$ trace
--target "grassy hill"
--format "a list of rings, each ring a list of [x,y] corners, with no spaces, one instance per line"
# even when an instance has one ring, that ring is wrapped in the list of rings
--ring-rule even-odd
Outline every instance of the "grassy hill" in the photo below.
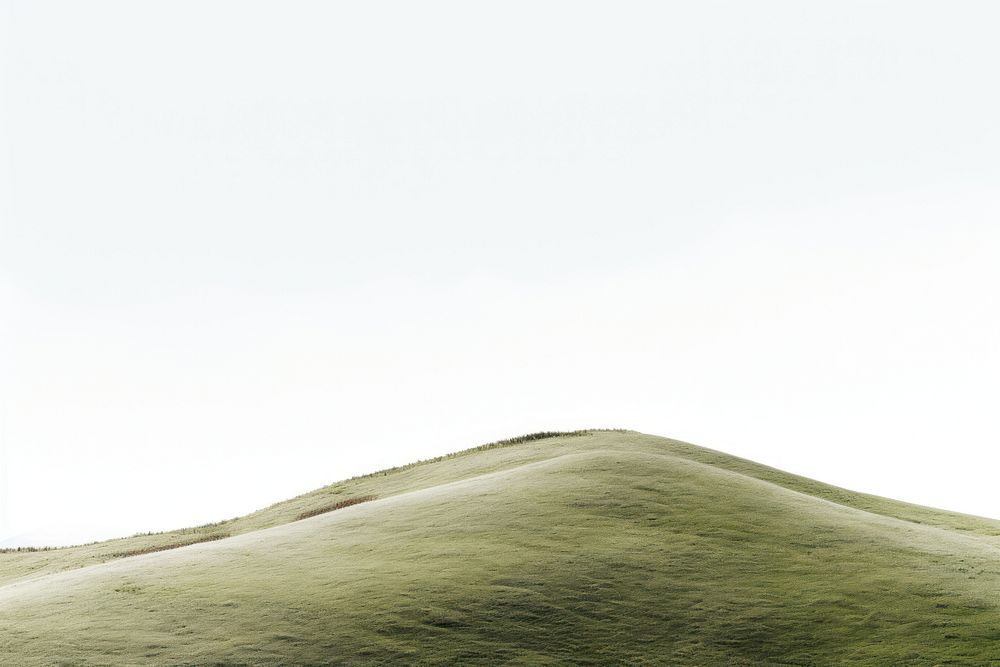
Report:
[[[723,664],[727,665],[936,664],[1000,665],[1000,522],[926,508],[840,489],[686,443],[632,432],[586,431],[518,439],[338,483],[232,521],[191,529],[50,551],[0,553],[0,664],[513,664]]]

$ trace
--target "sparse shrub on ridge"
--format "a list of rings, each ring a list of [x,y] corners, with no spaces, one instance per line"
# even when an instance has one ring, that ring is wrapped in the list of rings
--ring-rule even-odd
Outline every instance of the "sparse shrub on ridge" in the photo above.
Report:
[[[110,558],[122,558],[170,550],[205,542],[221,540],[230,536],[230,533],[214,533],[183,541],[164,544],[155,545],[109,554]]]
[[[300,520],[323,514],[358,504],[374,500],[378,497],[374,495],[366,495],[346,499],[335,503],[308,510],[299,514],[295,520]]]

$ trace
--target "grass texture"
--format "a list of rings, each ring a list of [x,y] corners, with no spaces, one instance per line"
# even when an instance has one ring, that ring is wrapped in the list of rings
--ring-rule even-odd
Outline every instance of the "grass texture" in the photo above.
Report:
[[[585,431],[529,436],[341,482],[222,524],[63,549],[0,553],[0,665],[267,665],[494,664],[517,665],[1000,665],[1000,523],[847,491],[690,444],[628,431]]]

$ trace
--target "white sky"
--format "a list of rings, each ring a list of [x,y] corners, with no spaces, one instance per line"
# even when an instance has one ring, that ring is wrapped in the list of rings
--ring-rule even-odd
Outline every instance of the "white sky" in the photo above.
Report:
[[[992,2],[401,2],[2,2],[0,38],[0,543],[68,542],[229,518],[345,477],[534,430],[620,426],[688,440],[850,488],[999,518],[1000,414],[1000,86],[999,6]]]

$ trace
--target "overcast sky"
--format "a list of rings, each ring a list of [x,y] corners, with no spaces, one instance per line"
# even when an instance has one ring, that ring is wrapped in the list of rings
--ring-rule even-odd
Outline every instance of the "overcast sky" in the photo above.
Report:
[[[847,487],[941,507],[1000,517],[996,478],[1000,463],[1000,39],[1000,6],[993,2],[468,2],[46,2],[2,2],[0,42],[0,543],[70,542],[225,519],[345,477],[535,430],[620,426],[687,440]]]

